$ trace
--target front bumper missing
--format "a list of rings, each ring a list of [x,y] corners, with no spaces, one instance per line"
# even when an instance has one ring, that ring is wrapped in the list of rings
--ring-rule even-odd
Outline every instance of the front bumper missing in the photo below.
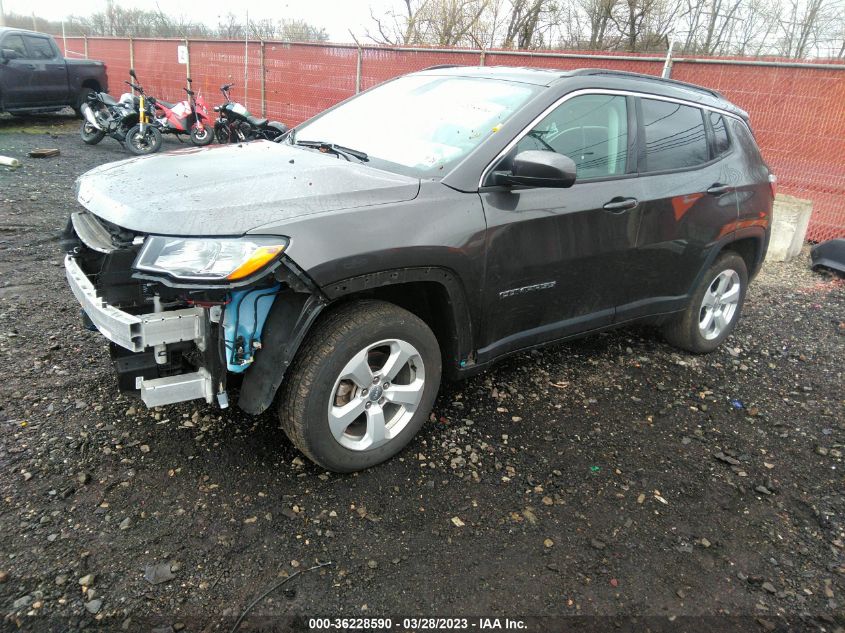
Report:
[[[110,305],[98,296],[95,288],[72,255],[65,257],[66,277],[73,293],[87,315],[103,336],[121,347],[135,353],[161,345],[191,341],[195,342],[200,349],[205,349],[206,324],[206,311],[198,307],[137,315],[130,314]],[[197,372],[154,379],[138,378],[136,385],[146,406],[157,406],[201,398],[210,403],[213,398],[213,385],[210,373],[201,367]]]

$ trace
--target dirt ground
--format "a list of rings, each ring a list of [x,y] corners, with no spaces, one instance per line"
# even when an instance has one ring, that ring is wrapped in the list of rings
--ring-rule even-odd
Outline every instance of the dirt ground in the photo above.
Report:
[[[307,631],[307,620],[287,621],[282,616],[599,616],[556,621],[590,623],[600,631],[631,616],[655,616],[651,622],[728,623],[742,615],[744,630],[773,630],[789,619],[793,627],[842,632],[845,625],[845,394],[845,283],[810,271],[807,251],[790,264],[768,264],[752,285],[738,330],[719,351],[705,357],[678,353],[649,329],[628,329],[517,356],[479,377],[443,387],[432,420],[398,459],[351,477],[328,474],[304,461],[282,433],[272,411],[258,418],[193,402],[154,410],[118,393],[103,337],[81,328],[78,306],[66,286],[57,237],[75,203],[74,177],[99,164],[128,156],[111,138],[94,147],[83,146],[72,118],[0,119],[0,154],[21,158],[22,168],[0,171],[0,352],[5,366],[0,390],[0,629],[45,630],[229,630],[249,603],[287,576],[303,571],[254,605],[239,630],[268,630],[273,626]],[[35,147],[59,147],[59,157],[33,160],[25,155]]]

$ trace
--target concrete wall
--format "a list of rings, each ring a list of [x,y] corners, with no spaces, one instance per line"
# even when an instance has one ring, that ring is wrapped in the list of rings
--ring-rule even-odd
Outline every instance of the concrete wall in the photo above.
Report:
[[[772,230],[766,261],[789,261],[799,253],[804,243],[813,207],[813,201],[782,194],[777,194],[774,204]]]

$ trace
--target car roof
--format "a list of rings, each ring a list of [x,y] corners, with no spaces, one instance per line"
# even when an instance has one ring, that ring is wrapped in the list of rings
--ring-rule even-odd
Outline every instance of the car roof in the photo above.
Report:
[[[0,27],[0,37],[5,33],[10,32],[15,32],[27,34],[31,34],[44,36],[48,34],[35,31],[23,29],[12,27]]]
[[[728,111],[747,119],[747,114],[729,101],[717,91],[690,83],[643,74],[600,68],[583,68],[571,70],[563,70],[521,67],[487,66],[456,66],[436,66],[423,70],[418,74],[433,74],[485,78],[525,83],[549,88],[569,83],[576,78],[593,79],[591,87],[600,87],[623,89],[692,101]]]

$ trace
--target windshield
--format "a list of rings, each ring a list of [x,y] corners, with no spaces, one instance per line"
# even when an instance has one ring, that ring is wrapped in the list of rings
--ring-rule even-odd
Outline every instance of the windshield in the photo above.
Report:
[[[400,78],[373,89],[297,128],[288,142],[316,141],[352,149],[365,154],[369,164],[387,170],[420,177],[436,178],[442,176],[455,164],[491,135],[539,89],[535,86],[505,81],[480,78],[415,75]]]

